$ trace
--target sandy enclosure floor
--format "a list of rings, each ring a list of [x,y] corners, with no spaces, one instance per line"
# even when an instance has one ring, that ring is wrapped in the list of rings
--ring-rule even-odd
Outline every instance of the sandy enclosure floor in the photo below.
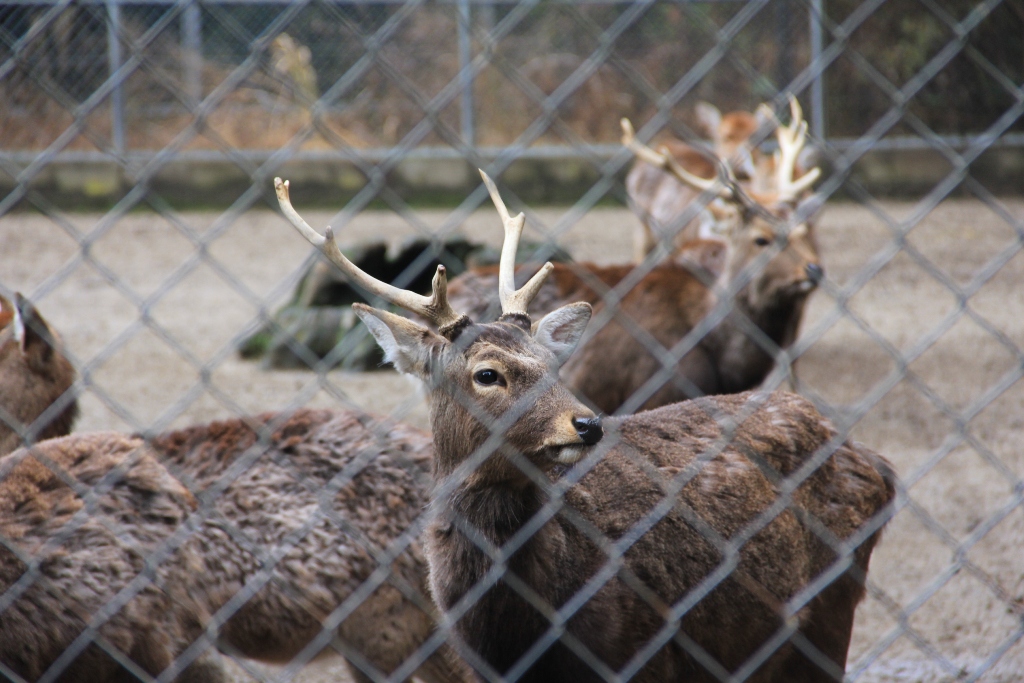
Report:
[[[886,203],[877,208],[893,219],[890,226],[876,211],[855,205],[829,205],[818,230],[829,286],[814,295],[801,335],[808,347],[798,366],[802,392],[855,422],[853,436],[890,457],[907,487],[900,509],[873,557],[870,595],[859,609],[848,670],[857,681],[945,681],[972,674],[992,657],[999,659],[980,680],[1018,682],[1024,673],[1024,509],[1021,505],[1024,453],[1019,445],[1024,419],[1024,382],[1019,381],[1024,343],[1024,261],[1015,229],[998,213],[975,201],[946,201],[908,234],[904,250],[894,249],[892,226],[916,214],[914,203]],[[109,225],[96,215],[66,215],[64,225],[34,214],[0,219],[0,286],[28,293],[64,338],[89,381],[77,430],[161,428],[302,404],[318,406],[357,405],[426,426],[425,406],[406,381],[389,371],[362,374],[267,371],[234,355],[234,343],[257,323],[260,310],[274,310],[286,297],[310,249],[275,213],[250,212],[230,222],[213,213],[177,215],[173,221],[151,214],[131,214]],[[635,220],[625,209],[600,209],[577,219],[559,208],[537,211],[535,225],[558,226],[560,243],[578,259],[617,263],[630,257]],[[305,216],[318,229],[332,219],[344,243],[383,236],[393,241],[447,224],[449,211],[419,211],[415,225],[393,213],[364,213],[349,222],[318,211]],[[473,238],[497,243],[501,228],[492,210],[473,213],[458,229]],[[312,663],[299,677],[305,681],[335,680],[344,674],[338,661]],[[1007,201],[1001,209],[1018,222],[1024,219],[1024,201]],[[69,230],[90,242],[87,259]]]

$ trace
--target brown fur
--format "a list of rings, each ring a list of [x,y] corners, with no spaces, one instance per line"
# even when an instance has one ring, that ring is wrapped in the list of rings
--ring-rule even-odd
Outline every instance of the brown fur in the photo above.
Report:
[[[427,503],[432,447],[428,434],[352,411],[300,410],[292,414],[264,414],[250,419],[215,422],[157,435],[148,446],[142,438],[90,433],[40,443],[38,451],[90,488],[118,466],[128,470],[67,541],[43,555],[44,581],[37,581],[0,616],[0,661],[32,681],[48,668],[102,606],[137,575],[145,558],[167,541],[198,504],[183,482],[211,509],[200,509],[195,530],[172,556],[158,566],[156,585],[149,585],[99,631],[149,674],[158,675],[202,633],[220,609],[227,620],[216,634],[218,646],[246,657],[277,663],[288,662],[322,632],[323,623],[377,571],[379,553],[395,550],[390,576],[363,598],[352,598],[351,613],[336,630],[338,641],[386,676],[420,648],[436,628],[428,595],[426,562],[414,535],[401,541]],[[83,499],[23,449],[0,463],[0,533],[25,559],[37,555],[46,542],[55,543],[73,514],[84,507]],[[93,647],[68,668],[67,681],[121,681],[125,673]],[[424,662],[415,675],[432,682],[469,680],[463,664],[444,646]],[[180,680],[221,682],[225,676],[215,648],[210,648]],[[10,588],[25,571],[25,563],[10,553],[0,556],[3,589]],[[227,604],[248,588],[256,592],[235,607]],[[260,572],[277,552],[282,554],[266,577]],[[69,603],[59,597],[81,595],[81,601]],[[353,669],[356,680],[371,679]]]
[[[831,681],[842,676],[856,603],[862,598],[864,573],[894,492],[894,475],[886,460],[865,448],[843,441],[808,401],[783,392],[706,398],[606,422],[607,438],[592,448],[568,441],[564,424],[570,417],[590,414],[555,379],[556,358],[540,341],[541,320],[531,338],[523,316],[504,316],[497,324],[471,325],[450,341],[386,312],[357,308],[364,320],[371,314],[388,328],[370,327],[400,369],[420,376],[430,387],[438,489],[432,502],[439,515],[425,535],[434,598],[455,620],[459,637],[499,673],[508,674],[549,630],[552,613],[580,600],[565,616],[565,636],[550,640],[518,674],[521,681],[579,681],[604,680],[586,661],[590,657],[617,673],[669,626],[632,681],[719,681],[693,652],[699,649],[733,674],[788,623],[832,665],[822,671],[784,636],[747,681]],[[601,577],[616,542],[623,543],[622,566]],[[815,579],[823,581],[816,596],[787,607]],[[502,383],[482,385],[476,376],[481,368],[500,373]],[[487,442],[492,430],[500,430],[504,444],[491,449]],[[504,568],[492,579],[494,553],[503,553]],[[566,489],[560,503],[552,499],[553,486]],[[842,542],[850,543],[849,556],[836,556]],[[677,624],[667,615],[685,604]],[[779,500],[791,487],[792,498]]]
[[[194,510],[196,499],[155,460],[143,441],[114,433],[68,436],[19,450],[0,461],[0,662],[30,682],[40,678],[80,636],[97,614],[146,569],[144,564]],[[146,579],[126,604],[98,626],[99,637],[150,675],[157,676],[191,643],[202,635],[202,625],[210,616],[182,579],[201,570],[201,558],[184,546],[159,563],[152,579]],[[65,663],[58,681],[86,683],[133,680],[110,655],[92,641],[74,660]],[[202,656],[178,680],[201,682],[221,680],[218,667]]]
[[[322,623],[378,570],[378,557],[407,533],[426,504],[433,447],[428,434],[354,411],[303,410],[290,415],[269,413],[245,420],[216,422],[158,435],[150,441],[169,468],[196,491],[213,494],[218,527],[210,527],[201,542],[207,577],[199,586],[211,611],[219,609],[257,576],[263,562],[234,539],[240,534],[262,555],[271,553],[319,512],[323,493],[336,486],[328,516],[314,523],[278,561],[266,585],[242,604],[219,631],[219,645],[247,657],[272,662],[288,662],[322,632]],[[426,563],[415,536],[404,540],[391,567],[391,577],[360,601],[336,631],[340,641],[385,675],[392,673],[428,639],[435,628],[426,582]],[[423,680],[440,682],[464,679],[462,664],[444,647],[416,671]],[[354,667],[350,667],[357,680],[371,680]],[[239,458],[253,458],[252,462],[237,471]],[[261,443],[258,430],[268,431]]]
[[[15,338],[13,304],[0,296],[0,455],[7,454],[24,444],[22,432],[31,443],[69,434],[78,413],[78,404],[71,390],[76,378],[75,369],[61,351],[62,343],[57,335],[29,302],[17,294],[18,304],[24,324],[24,338],[21,343]]]

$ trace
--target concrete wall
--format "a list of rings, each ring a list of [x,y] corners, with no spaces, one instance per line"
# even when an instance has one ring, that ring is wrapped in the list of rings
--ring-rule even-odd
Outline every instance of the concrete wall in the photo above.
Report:
[[[247,169],[229,160],[191,161],[171,160],[141,180],[160,197],[178,208],[228,207],[253,187],[254,180]],[[141,179],[111,161],[61,161],[46,165],[29,183],[28,190],[65,209],[107,208],[120,199]],[[864,186],[873,196],[923,196],[946,177],[953,167],[941,153],[931,150],[871,151],[853,167],[850,177]],[[515,162],[502,174],[502,181],[524,200],[536,204],[573,202],[589,190],[600,176],[591,161],[581,158],[522,159]],[[413,158],[400,161],[387,178],[388,186],[409,202],[432,205],[457,204],[480,182],[474,168],[461,158],[432,160]],[[293,197],[307,206],[341,207],[365,186],[367,180],[353,163],[341,160],[289,161],[254,181],[263,187],[266,200],[272,199],[271,179],[273,174],[292,179]],[[987,151],[971,166],[971,175],[992,192],[999,194],[1021,194],[1024,190],[1024,149],[1006,147]],[[0,176],[0,192],[7,195],[17,187],[12,175]],[[15,208],[31,208],[31,204],[22,199]],[[609,198],[618,201],[618,193]]]

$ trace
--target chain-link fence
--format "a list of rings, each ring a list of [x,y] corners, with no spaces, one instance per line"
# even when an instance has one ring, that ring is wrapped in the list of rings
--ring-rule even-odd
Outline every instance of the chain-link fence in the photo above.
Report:
[[[1024,458],[1017,447],[1024,409],[1023,203],[1019,200],[1024,95],[1024,11],[1014,2],[791,0],[737,2],[118,2],[0,2],[0,295],[0,521],[0,677],[12,680],[686,680],[1017,681],[1024,675]],[[528,308],[511,294],[499,303],[502,224],[475,169],[493,176],[505,204],[526,214],[516,286],[549,258],[555,266]],[[321,235],[327,224],[356,267],[397,287],[428,294],[437,264],[448,272],[447,306],[398,296],[331,264],[294,232],[306,220]],[[418,324],[359,309],[360,302],[419,313]],[[288,178],[297,214],[279,208],[273,178]],[[420,391],[382,364],[385,354],[423,384]],[[625,147],[621,118],[636,126]]]

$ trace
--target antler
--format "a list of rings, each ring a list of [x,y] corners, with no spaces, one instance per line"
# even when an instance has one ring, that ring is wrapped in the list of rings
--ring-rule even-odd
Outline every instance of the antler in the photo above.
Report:
[[[424,317],[434,323],[439,329],[464,317],[452,309],[447,299],[446,268],[439,264],[432,282],[432,296],[428,297],[395,287],[370,276],[352,263],[341,251],[337,244],[331,227],[327,227],[323,237],[310,227],[292,206],[289,195],[289,182],[276,177],[274,183],[278,200],[284,214],[303,237],[318,249],[356,284],[389,302]]]
[[[701,191],[713,191],[720,197],[727,199],[734,199],[733,183],[728,170],[718,157],[713,158],[719,171],[718,177],[711,179],[698,176],[689,172],[684,168],[663,148],[659,151],[654,150],[638,141],[635,136],[634,128],[628,118],[623,118],[620,123],[623,131],[622,144],[632,151],[638,158],[663,170],[672,175],[685,184],[689,185]]]
[[[534,299],[547,276],[554,267],[549,261],[519,290],[515,290],[514,275],[518,244],[525,222],[525,215],[521,213],[514,217],[510,215],[493,181],[484,171],[480,170],[480,174],[495,206],[504,224],[505,236],[499,264],[499,296],[503,314],[521,314],[528,315],[527,310],[530,302]]]
[[[806,142],[807,122],[803,120],[802,110],[797,99],[790,94],[791,121],[788,127],[779,125],[776,131],[779,148],[775,155],[776,177],[776,187],[778,194],[778,201],[792,201],[813,184],[820,175],[820,168],[815,167],[798,179],[793,178],[799,154]]]

